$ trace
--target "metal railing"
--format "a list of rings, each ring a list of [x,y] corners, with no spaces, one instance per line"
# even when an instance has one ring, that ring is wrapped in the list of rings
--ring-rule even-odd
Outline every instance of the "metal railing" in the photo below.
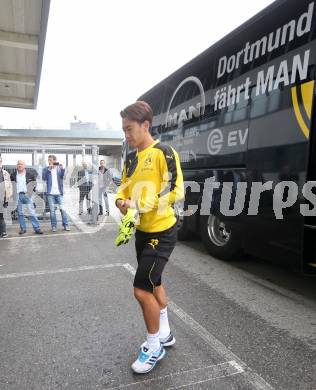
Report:
[[[36,173],[37,179],[35,202],[36,213],[40,219],[44,220],[49,218],[49,208],[45,193],[46,191],[46,184],[42,179],[42,170],[47,164],[47,157],[51,154],[55,155],[61,159],[66,170],[64,183],[66,190],[65,198],[67,197],[67,189],[74,189],[78,187],[78,171],[82,169],[81,162],[87,160],[91,163],[90,167],[92,180],[92,188],[89,194],[92,203],[91,212],[91,218],[92,222],[96,222],[99,211],[98,189],[99,185],[98,180],[99,150],[98,146],[72,145],[25,144],[7,143],[1,143],[0,148],[0,152],[3,162],[3,168],[11,174],[16,170],[16,162],[19,160],[24,160],[26,164],[26,169],[32,170]],[[17,210],[12,203],[5,213],[7,219],[17,220]],[[115,191],[120,182],[120,179],[117,173],[109,187],[109,191]],[[79,154],[81,157],[80,166],[77,160]],[[72,161],[69,160],[72,155]],[[73,194],[74,191],[68,191]]]

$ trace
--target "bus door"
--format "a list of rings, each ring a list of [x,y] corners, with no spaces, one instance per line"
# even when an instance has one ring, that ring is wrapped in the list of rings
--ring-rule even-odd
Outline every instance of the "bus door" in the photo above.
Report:
[[[300,212],[300,204],[304,203],[302,189],[307,177],[306,166],[309,147],[309,132],[311,120],[311,107],[313,96],[314,82],[309,82],[299,85],[275,90],[271,93],[252,98],[251,106],[247,164],[247,174],[248,188],[252,187],[249,196],[248,214],[245,221],[245,248],[247,252],[282,263],[283,262],[297,269],[301,269],[304,250],[304,218]],[[266,189],[261,193],[258,210],[250,207],[255,191],[253,182],[263,183]],[[283,206],[293,204],[287,208]]]

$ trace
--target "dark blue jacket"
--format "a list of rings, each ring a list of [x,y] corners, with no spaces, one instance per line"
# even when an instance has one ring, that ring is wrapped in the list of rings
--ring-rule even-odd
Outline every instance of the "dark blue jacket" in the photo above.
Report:
[[[49,194],[50,194],[52,185],[52,179],[51,170],[49,167],[45,167],[43,170],[42,174],[42,178],[47,184],[47,188],[46,193]],[[58,167],[54,168],[57,170],[57,179],[59,191],[62,196],[64,194],[63,183],[64,176],[65,172],[65,169],[63,168]]]

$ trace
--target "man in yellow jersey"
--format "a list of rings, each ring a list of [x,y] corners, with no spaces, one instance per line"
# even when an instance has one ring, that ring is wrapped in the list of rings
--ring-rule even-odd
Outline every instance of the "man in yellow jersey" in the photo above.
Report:
[[[165,290],[161,283],[161,276],[164,268],[176,244],[177,236],[176,219],[173,204],[184,197],[183,177],[177,152],[170,146],[153,139],[150,132],[153,116],[152,108],[145,102],[139,101],[125,108],[121,113],[123,128],[128,145],[136,150],[128,155],[125,163],[122,181],[116,197],[116,205],[124,215],[133,208],[139,212],[138,224],[136,225],[135,242],[138,265],[134,281],[134,295],[140,304],[143,314],[147,329],[147,340],[142,344],[138,358],[132,365],[132,369],[136,373],[144,374],[152,370],[158,361],[164,357],[165,353],[164,347],[172,346],[176,341],[170,330],[167,313],[167,298]]]

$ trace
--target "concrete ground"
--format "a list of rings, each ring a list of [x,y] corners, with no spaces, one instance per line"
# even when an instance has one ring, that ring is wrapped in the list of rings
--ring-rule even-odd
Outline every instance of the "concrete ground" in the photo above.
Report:
[[[84,221],[73,223],[71,232],[50,233],[49,225],[43,227],[46,235],[36,236],[30,232],[27,236],[19,237],[14,227],[10,227],[10,238],[0,240],[0,390],[93,389],[259,389],[316,389],[316,281],[255,259],[245,259],[230,263],[221,262],[209,256],[198,241],[178,243],[165,270],[163,279],[170,298],[169,317],[177,342],[152,372],[145,376],[132,374],[130,367],[146,334],[140,310],[132,294],[133,273],[136,266],[133,242],[117,249],[114,244],[117,229],[115,213],[96,226],[88,226]],[[113,198],[110,207],[114,213]]]

